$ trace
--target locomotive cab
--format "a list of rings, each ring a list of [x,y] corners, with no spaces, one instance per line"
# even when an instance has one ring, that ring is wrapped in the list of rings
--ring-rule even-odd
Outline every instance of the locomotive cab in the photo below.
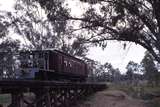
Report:
[[[21,77],[25,79],[32,79],[36,78],[36,74],[42,70],[45,71],[49,69],[48,62],[49,64],[49,51],[23,51],[25,52],[20,52],[20,63]]]

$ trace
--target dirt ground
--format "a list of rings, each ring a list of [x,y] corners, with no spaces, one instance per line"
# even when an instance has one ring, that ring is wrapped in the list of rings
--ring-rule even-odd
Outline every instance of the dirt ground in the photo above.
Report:
[[[145,104],[145,102],[143,100],[135,99],[132,98],[125,93],[125,92],[117,90],[104,90],[106,91],[99,92],[94,95],[91,97],[86,101],[82,104],[81,104],[77,107],[146,107]]]

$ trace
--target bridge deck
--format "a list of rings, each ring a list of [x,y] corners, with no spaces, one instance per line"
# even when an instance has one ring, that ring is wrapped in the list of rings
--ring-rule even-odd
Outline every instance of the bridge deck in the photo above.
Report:
[[[97,91],[98,91],[102,90],[106,88],[106,84],[96,83],[92,83],[68,82],[49,81],[28,80],[3,80],[1,81],[0,82],[0,87],[1,91],[0,92],[1,94],[6,93],[10,93],[12,97],[10,98],[12,98],[10,106],[13,107],[24,107],[24,103],[28,107],[70,107],[71,104],[77,102],[79,98],[89,95]],[[30,92],[34,93],[35,97],[34,101],[31,102],[26,99],[25,98],[23,93],[27,93],[25,92]]]
[[[101,86],[106,86],[105,84],[101,83],[84,82],[64,82],[52,81],[48,81],[32,80],[1,80],[0,83],[0,87],[41,87],[48,86],[55,87],[60,86],[64,87],[63,86],[65,87],[68,86],[66,87],[71,86],[99,86],[103,87]]]

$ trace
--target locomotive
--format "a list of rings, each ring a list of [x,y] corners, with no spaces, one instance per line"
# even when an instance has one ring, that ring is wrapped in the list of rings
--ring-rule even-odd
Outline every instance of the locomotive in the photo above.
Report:
[[[20,68],[22,73],[22,77],[27,79],[31,79],[50,80],[61,80],[78,81],[85,81],[86,78],[88,74],[88,70],[87,65],[83,60],[76,58],[70,55],[57,50],[34,50],[30,51],[21,51],[20,54]]]

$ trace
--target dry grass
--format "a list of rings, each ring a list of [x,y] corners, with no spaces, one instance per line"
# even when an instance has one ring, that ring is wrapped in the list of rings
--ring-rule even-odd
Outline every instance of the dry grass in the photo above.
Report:
[[[81,107],[146,107],[144,102],[141,100],[132,99],[132,98],[128,96],[125,92],[118,90],[106,90],[104,91],[96,93],[96,94],[89,100],[78,106]]]
[[[88,100],[86,101],[84,101],[84,103],[79,105],[78,107],[160,107],[160,97],[154,97],[154,95],[160,94],[160,87],[156,87],[142,86],[132,86],[126,85],[128,86],[120,85],[116,85],[110,84],[108,89],[104,91],[97,93]]]
[[[9,94],[0,94],[0,105],[3,105],[3,107],[7,107],[7,104],[8,106],[11,102],[11,95]]]

